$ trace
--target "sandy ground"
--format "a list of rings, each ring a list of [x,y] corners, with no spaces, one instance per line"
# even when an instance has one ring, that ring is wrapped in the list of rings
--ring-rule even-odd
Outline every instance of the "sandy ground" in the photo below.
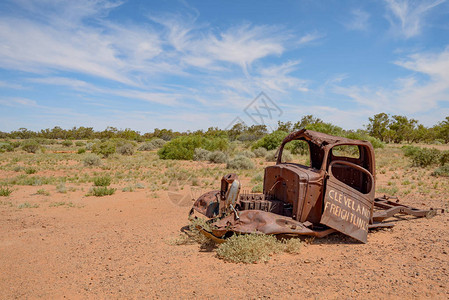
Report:
[[[307,240],[299,255],[285,254],[275,255],[269,262],[250,265],[227,263],[217,258],[214,251],[200,250],[198,245],[171,245],[166,241],[176,236],[187,223],[188,208],[174,205],[165,192],[160,192],[158,198],[148,191],[121,192],[105,197],[85,197],[81,191],[64,194],[52,192],[51,196],[33,195],[41,187],[23,186],[9,197],[1,199],[0,214],[0,299],[26,298],[67,299],[86,298],[152,298],[191,299],[196,298],[233,299],[285,298],[290,299],[321,298],[430,298],[449,299],[449,213],[430,218],[396,222],[395,228],[369,233],[368,244],[361,244],[340,234],[335,234],[323,239]],[[405,202],[420,207],[442,207],[448,201],[443,199],[425,200],[425,197],[411,197]],[[40,203],[39,207],[18,209],[16,205],[8,206],[5,201],[16,203]],[[53,207],[48,204],[55,201],[72,202],[74,207],[64,205]]]

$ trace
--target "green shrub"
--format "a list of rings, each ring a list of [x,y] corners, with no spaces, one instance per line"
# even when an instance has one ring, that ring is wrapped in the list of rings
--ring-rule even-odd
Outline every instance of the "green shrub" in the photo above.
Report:
[[[434,176],[449,177],[449,164],[447,165],[445,165],[441,166],[434,170],[435,171],[431,174]]]
[[[259,157],[264,157],[266,156],[268,151],[266,151],[268,150],[262,147],[260,147],[255,149],[254,148],[253,153],[254,153],[256,157],[261,158]]]
[[[97,143],[92,146],[92,152],[94,153],[104,155],[102,156],[107,157],[110,155],[115,153],[116,151],[116,146],[114,142],[110,141],[104,141],[106,142],[101,142]]]
[[[419,152],[421,148],[414,146],[409,145],[405,145],[401,147],[401,148],[404,154],[404,156],[408,157],[412,157],[413,156],[418,152]]]
[[[29,167],[25,169],[25,173],[28,174],[34,174],[38,171],[36,169],[32,167]]]
[[[236,156],[235,158],[229,161],[228,160],[227,167],[229,169],[252,169],[255,167],[253,162],[252,161],[252,160],[247,157],[243,156]]]
[[[272,150],[268,152],[265,158],[267,162],[276,162],[277,160],[276,154],[277,150]],[[284,149],[283,152],[282,158],[282,162],[286,162],[294,160],[293,159],[293,157],[289,150]]]
[[[166,142],[165,140],[158,138],[151,140],[151,142],[155,147],[156,148],[161,148]]]
[[[281,144],[284,139],[288,134],[287,132],[279,130],[277,130],[265,136],[257,141],[252,147],[252,149],[256,149],[262,147],[268,150],[270,150],[277,149]]]
[[[448,151],[443,151],[440,156],[440,165],[443,166],[447,163],[449,163],[449,151],[447,150]]]
[[[364,133],[354,132],[350,132],[344,135],[344,136],[350,139],[361,140],[365,141],[369,141],[375,149],[380,148],[384,148],[385,144],[380,140],[376,138]]]
[[[430,149],[426,148],[422,148],[411,156],[413,166],[426,167],[433,164],[438,164],[439,162],[440,155],[440,151],[434,148]]]
[[[309,147],[306,141],[298,140],[294,140],[296,141],[292,141],[287,144],[286,143],[285,149],[287,149],[291,151],[291,153],[296,154],[305,155],[309,153]]]
[[[83,160],[85,166],[97,166],[101,165],[101,158],[94,154],[88,154]]]
[[[159,158],[164,159],[193,160],[194,153],[194,149],[199,148],[205,149],[209,151],[222,150],[222,151],[227,149],[229,144],[227,139],[223,138],[207,138],[197,135],[191,135],[189,136],[184,136],[178,137],[165,144],[158,152]]]
[[[12,144],[8,142],[0,142],[0,152],[6,152],[4,151],[10,152],[14,151],[14,148]]]
[[[245,156],[249,158],[255,158],[256,156],[253,152],[246,150],[241,152],[240,151],[239,155]],[[264,149],[263,147],[262,149]]]
[[[132,144],[128,143],[123,145],[122,145],[118,147],[116,151],[120,154],[122,155],[126,155],[130,156],[134,154],[134,148]]]
[[[213,163],[226,163],[227,161],[227,156],[224,152],[220,151],[214,151],[210,153],[208,157],[208,160]]]
[[[82,154],[86,152],[86,149],[84,148],[79,148],[77,152],[78,154]]]
[[[27,152],[30,153],[36,153],[40,148],[40,147],[39,143],[35,140],[27,140],[22,143],[22,149]]]
[[[76,141],[75,144],[78,148],[79,147],[85,146],[85,143],[81,141]]]
[[[100,187],[95,187],[91,188],[89,192],[86,196],[96,196],[98,197],[110,195],[114,194],[116,190],[115,188],[109,188],[105,186],[98,186]]]
[[[73,142],[69,140],[66,140],[61,143],[61,144],[66,147],[69,147],[73,145]]]
[[[95,177],[93,181],[93,182],[95,186],[109,186],[111,184],[112,178],[108,176],[101,176],[99,177]]]
[[[7,187],[0,186],[0,196],[6,197],[10,195],[12,192],[12,190]]]
[[[148,142],[143,144],[136,150],[141,151],[151,151],[156,149],[155,145],[151,142]]]
[[[207,150],[200,148],[196,148],[195,150],[194,148],[194,153],[193,160],[196,161],[205,161],[209,160],[209,156],[211,152]]]
[[[264,184],[260,183],[256,185],[252,188],[251,192],[254,193],[262,193],[263,191],[263,185]]]

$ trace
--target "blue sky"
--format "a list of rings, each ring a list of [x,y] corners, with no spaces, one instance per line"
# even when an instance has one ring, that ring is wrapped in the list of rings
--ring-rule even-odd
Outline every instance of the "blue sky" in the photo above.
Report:
[[[416,119],[429,127],[449,116],[449,3],[443,0],[423,1],[210,1],[112,1],[2,0],[0,4],[0,131],[9,131],[24,127],[34,130],[55,127],[91,126],[98,130],[111,126],[149,132],[156,128],[168,128],[184,131],[215,127],[226,128],[237,119],[250,125],[262,122],[270,126],[278,120],[295,122],[308,113],[347,129],[357,129],[368,123],[368,117],[380,112],[404,115]],[[271,112],[263,108],[258,96],[262,92],[264,102],[273,108]],[[256,111],[261,117],[252,119]]]

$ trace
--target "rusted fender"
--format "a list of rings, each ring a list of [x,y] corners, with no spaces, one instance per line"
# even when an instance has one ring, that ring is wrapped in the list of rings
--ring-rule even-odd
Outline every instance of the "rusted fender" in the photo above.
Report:
[[[215,216],[215,212],[218,212],[218,208],[220,196],[220,191],[216,190],[205,193],[205,194],[202,195],[194,202],[193,209],[209,218],[211,218]]]
[[[306,235],[320,237],[322,237],[336,231],[333,229],[329,229],[322,231],[315,231],[309,228],[304,224],[287,217],[268,212],[257,210],[246,210],[239,212],[239,218],[235,219],[235,214],[233,213],[211,224],[214,228],[211,233],[217,237],[221,237],[230,231],[238,233],[253,233],[276,234],[287,234]]]

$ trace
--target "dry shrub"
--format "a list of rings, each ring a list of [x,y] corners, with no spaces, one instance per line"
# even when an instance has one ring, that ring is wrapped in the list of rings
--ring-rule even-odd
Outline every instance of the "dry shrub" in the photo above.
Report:
[[[213,163],[226,163],[227,161],[227,156],[224,152],[220,151],[214,151],[210,153],[208,157],[209,161]]]
[[[268,261],[273,254],[282,252],[286,252],[294,254],[298,253],[302,242],[298,239],[293,238],[288,240],[278,240],[275,236],[271,235],[259,234],[254,233],[252,234],[245,234],[239,235],[237,234],[227,239],[226,242],[220,245],[217,250],[217,255],[224,260],[237,263],[251,263],[264,262]]]
[[[240,155],[233,159],[229,161],[228,160],[227,167],[229,169],[252,169],[255,167],[254,164],[250,158],[244,156],[240,156]]]

